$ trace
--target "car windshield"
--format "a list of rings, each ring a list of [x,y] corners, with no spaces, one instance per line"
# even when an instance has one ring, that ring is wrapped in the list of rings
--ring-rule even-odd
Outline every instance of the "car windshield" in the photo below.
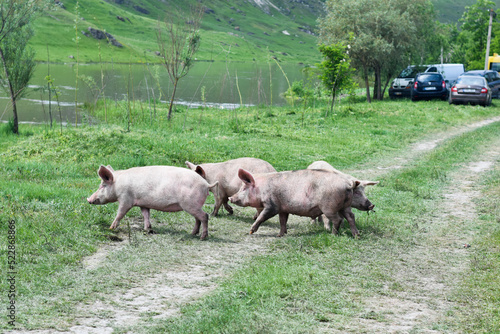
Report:
[[[414,67],[409,67],[403,70],[398,76],[398,78],[413,78],[420,72],[425,70],[425,67],[417,66],[412,66]]]
[[[484,80],[483,78],[475,77],[459,77],[457,80],[456,84],[469,85],[485,86],[484,85]]]
[[[461,74],[461,76],[483,76],[485,75],[484,72],[468,72]]]
[[[437,74],[423,74],[419,76],[418,80],[422,82],[438,81],[442,81],[442,79],[441,75]]]

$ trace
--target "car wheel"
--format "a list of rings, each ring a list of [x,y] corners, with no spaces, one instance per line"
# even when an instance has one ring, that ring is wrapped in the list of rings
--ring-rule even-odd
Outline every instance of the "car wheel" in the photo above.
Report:
[[[416,102],[414,101],[418,101],[418,98],[412,96],[411,99],[411,101]]]

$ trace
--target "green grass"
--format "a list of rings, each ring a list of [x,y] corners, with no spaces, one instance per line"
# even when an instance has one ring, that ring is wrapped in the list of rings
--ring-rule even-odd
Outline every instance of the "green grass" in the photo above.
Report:
[[[158,23],[163,21],[167,13],[173,13],[175,8],[186,18],[193,1],[128,1],[122,5],[111,2],[88,0],[78,0],[78,11],[80,19],[75,30],[75,18],[77,17],[76,0],[69,0],[64,2],[66,9],[57,8],[36,20],[34,25],[36,34],[30,42],[36,52],[36,59],[42,61],[48,60],[47,47],[52,62],[76,62],[77,52],[79,62],[99,62],[99,57],[106,62],[136,63],[141,62],[158,62],[159,58],[154,54],[158,49],[156,36]],[[211,0],[202,4],[216,12],[204,14],[201,30],[201,46],[195,57],[199,60],[212,61],[248,61],[267,62],[272,55],[285,62],[314,64],[320,60],[316,37],[299,30],[300,26],[314,31],[317,15],[322,11],[320,1],[313,1],[310,7],[297,3],[291,6],[284,4],[282,8],[289,8],[280,13],[272,8],[270,16],[250,3],[235,4],[231,5],[226,2]],[[100,30],[104,30],[114,36],[124,47],[118,48],[102,42],[99,51],[99,42],[82,34],[90,26]],[[134,4],[146,9],[151,13],[146,15],[134,10]],[[130,19],[124,22],[117,20],[117,16]],[[292,35],[283,34],[284,29]],[[78,49],[75,41],[78,36]]]
[[[484,179],[481,199],[477,203],[480,213],[477,236],[471,245],[472,253],[470,257],[471,265],[471,271],[469,276],[465,277],[455,297],[461,304],[459,315],[460,322],[465,332],[492,333],[500,329],[500,311],[498,307],[500,300],[500,282],[498,274],[500,270],[500,230],[499,226],[500,220],[500,207],[498,199],[500,198],[500,170],[498,166]]]
[[[17,227],[17,253],[18,325],[23,328],[65,328],[73,321],[78,303],[88,303],[142,281],[144,273],[154,274],[157,267],[178,263],[179,249],[184,256],[197,256],[193,250],[234,239],[237,244],[242,232],[248,230],[248,220],[229,217],[210,220],[208,241],[202,242],[189,236],[193,220],[186,214],[153,213],[154,224],[159,221],[159,234],[153,238],[136,234],[136,241],[109,258],[106,266],[95,271],[84,270],[81,260],[96,251],[100,244],[117,236],[108,228],[116,212],[116,204],[97,207],[87,205],[85,198],[98,188],[99,181],[96,172],[100,164],[110,164],[116,169],[159,164],[183,166],[186,159],[195,163],[220,161],[243,156],[263,157],[279,170],[306,168],[314,160],[326,160],[336,167],[347,170],[397,157],[413,143],[432,134],[499,114],[498,107],[451,106],[438,101],[414,103],[405,100],[371,103],[340,104],[332,115],[325,119],[325,108],[254,108],[234,110],[178,110],[170,123],[164,119],[166,109],[159,109],[157,117],[153,119],[137,105],[131,113],[130,132],[122,108],[110,112],[107,125],[103,121],[103,110],[94,111],[94,117],[102,122],[98,125],[48,130],[46,126],[20,125],[21,136],[7,135],[8,131],[0,131],[0,242],[6,245],[7,221],[14,219]],[[364,313],[362,298],[383,293],[387,284],[394,292],[405,288],[405,283],[393,278],[391,268],[398,257],[422,242],[421,229],[427,225],[450,172],[472,159],[482,146],[497,136],[500,127],[496,124],[449,141],[408,168],[387,175],[368,193],[379,209],[375,215],[357,215],[358,228],[363,232],[360,240],[351,239],[348,229],[341,230],[341,237],[334,237],[316,226],[293,225],[287,237],[272,242],[269,255],[251,257],[248,264],[223,281],[218,289],[197,303],[186,306],[181,317],[171,318],[166,322],[152,321],[150,327],[134,328],[134,332],[316,332],[319,327],[331,325],[342,330],[352,316],[383,319],[385,314]],[[498,283],[494,275],[480,269],[486,267],[498,271],[493,254],[486,266],[479,263],[469,281],[482,280],[481,290]],[[474,299],[474,290],[467,284],[463,291],[476,303],[488,306],[488,319],[478,325],[486,328],[499,319],[494,309],[494,298]],[[498,188],[494,190],[483,206],[497,211],[485,211],[484,221],[498,220],[497,207],[493,204]],[[482,247],[495,250],[498,234],[494,229]],[[133,208],[122,224],[122,230],[139,215],[139,210]],[[6,268],[6,248],[1,248],[0,255],[2,273]],[[6,294],[1,295],[0,303],[6,305]],[[2,280],[2,292],[8,284]]]
[[[195,1],[177,1],[129,0],[120,5],[112,1],[78,0],[79,16],[84,19],[79,21],[75,30],[76,0],[64,1],[65,10],[58,7],[39,18],[34,24],[36,33],[30,44],[36,51],[36,60],[45,61],[49,58],[47,48],[52,62],[76,62],[77,52],[79,53],[79,62],[99,62],[99,58],[107,62],[133,63],[142,62],[156,62],[159,58],[153,53],[157,50],[156,35],[158,20],[162,21],[167,13],[172,13],[176,10],[186,17],[190,7]],[[299,27],[313,31],[317,36],[316,21],[323,12],[323,0],[302,2],[282,0],[271,2],[281,9],[278,11],[270,6],[269,15],[251,2],[229,2],[217,0],[205,0],[202,5],[214,11],[204,15],[201,31],[201,46],[196,56],[198,60],[266,62],[273,56],[284,62],[314,64],[320,61],[321,57],[317,49],[317,37],[302,31]],[[439,0],[433,1],[440,21],[446,23],[456,23],[463,13],[464,7],[476,3],[471,0],[464,0],[451,3]],[[99,42],[83,36],[80,31],[87,31],[89,26],[105,31],[113,35],[125,47],[121,48],[110,46],[103,42],[99,52]],[[133,8],[137,6],[149,10],[149,14],[143,14]],[[80,37],[78,51],[75,41],[76,36]],[[123,22],[118,20],[117,16],[130,19]],[[291,35],[282,34],[286,29]]]
[[[452,140],[425,157],[413,168],[386,177],[381,180],[381,186],[373,188],[369,195],[381,208],[374,219],[362,218],[359,224],[364,232],[361,240],[356,241],[350,238],[340,238],[324,233],[313,233],[291,238],[284,238],[275,242],[272,256],[267,255],[254,258],[250,264],[232,277],[214,294],[184,309],[183,316],[150,328],[149,332],[189,333],[248,332],[283,333],[314,332],[326,322],[338,330],[347,330],[346,324],[354,317],[384,319],[382,314],[363,314],[363,299],[380,295],[392,295],[391,290],[398,291],[404,288],[404,283],[397,280],[395,270],[401,254],[405,254],[415,246],[423,246],[427,243],[426,234],[419,230],[431,228],[433,222],[428,218],[436,213],[435,203],[447,185],[446,175],[457,169],[460,163],[472,161],[484,142],[495,139],[500,129],[500,123],[488,127]],[[480,247],[471,257],[473,264],[473,272],[470,277],[466,276],[461,298],[464,309],[456,310],[454,316],[465,313],[466,317],[462,322],[449,319],[442,326],[453,332],[489,333],[498,329],[499,320],[498,305],[498,226],[488,226],[485,230],[493,232],[485,240],[481,238]],[[484,190],[489,198],[483,200],[491,223],[498,222],[498,181],[494,186]],[[425,172],[435,166],[440,166],[440,173]],[[405,178],[406,186],[403,190],[397,181]],[[424,194],[419,190],[424,187],[429,190]]]

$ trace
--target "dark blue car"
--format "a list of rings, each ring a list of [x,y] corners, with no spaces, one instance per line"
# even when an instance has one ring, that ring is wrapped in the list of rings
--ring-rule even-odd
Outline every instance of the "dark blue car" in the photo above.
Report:
[[[442,74],[434,72],[429,72],[425,73],[420,73],[416,75],[414,82],[411,89],[411,100],[416,101],[422,99],[433,99],[438,98],[444,100],[448,99],[448,89],[446,83]]]
[[[459,76],[481,76],[485,78],[488,83],[488,85],[492,91],[492,97],[495,98],[500,98],[500,75],[497,71],[491,70],[472,70],[463,73]]]

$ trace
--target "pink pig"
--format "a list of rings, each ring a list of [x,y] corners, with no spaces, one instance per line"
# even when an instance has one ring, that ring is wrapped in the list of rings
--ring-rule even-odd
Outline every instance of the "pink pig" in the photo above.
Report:
[[[188,161],[185,162],[190,169],[195,171],[210,183],[218,182],[218,187],[216,192],[214,192],[215,202],[215,206],[211,216],[217,216],[220,206],[224,205],[229,214],[233,214],[233,209],[228,203],[228,198],[236,193],[241,186],[241,181],[237,174],[240,167],[253,173],[259,173],[276,172],[273,166],[269,163],[261,159],[245,157],[217,163],[207,163],[196,165]],[[258,211],[254,219],[255,219],[259,213]]]
[[[378,181],[359,180],[360,185],[354,189],[353,193],[353,197],[351,207],[357,209],[361,211],[371,211],[375,206],[367,197],[365,193],[365,187],[375,185],[379,183]],[[348,174],[346,174],[336,169],[328,163],[324,161],[315,161],[306,168],[309,169],[321,169],[333,172],[334,173],[340,175],[353,181],[357,180],[356,178]],[[327,230],[331,230],[330,224],[332,221],[327,220],[321,216],[317,218],[320,223],[322,222]],[[332,232],[336,233],[338,230],[343,220],[340,216],[338,221],[333,221],[333,228]]]
[[[209,192],[209,188],[216,186],[216,184],[209,185],[206,180],[196,173],[184,168],[168,166],[158,166],[138,167],[115,171],[109,166],[101,166],[98,170],[98,174],[102,180],[99,189],[86,200],[91,204],[105,204],[118,201],[119,205],[116,217],[109,229],[115,229],[119,226],[119,222],[132,207],[136,206],[140,207],[144,220],[144,227],[146,231],[152,232],[150,221],[150,209],[168,212],[186,211],[197,219],[191,235],[198,235],[201,224],[203,228],[201,236],[202,241],[208,236],[208,215],[202,209]]]
[[[348,219],[353,236],[357,236],[359,233],[355,225],[354,215],[351,211],[351,203],[354,189],[359,185],[359,181],[353,181],[340,175],[323,170],[303,170],[279,172],[262,174],[252,174],[246,170],[240,169],[237,176],[244,182],[238,193],[229,198],[232,203],[242,206],[249,206],[263,209],[251,227],[250,235],[256,232],[262,222],[278,214],[280,222],[280,237],[287,233],[286,225],[289,214],[316,218],[323,214],[333,221],[337,221],[339,216]]]

